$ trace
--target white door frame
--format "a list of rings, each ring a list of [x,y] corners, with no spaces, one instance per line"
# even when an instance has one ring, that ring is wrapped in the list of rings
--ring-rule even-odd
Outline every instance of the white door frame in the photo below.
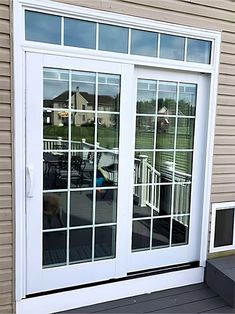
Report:
[[[192,181],[190,213],[189,238],[188,245],[181,245],[168,248],[161,248],[150,250],[145,250],[137,252],[133,252],[129,254],[129,267],[128,272],[131,272],[141,270],[180,264],[200,260],[200,245],[201,239],[202,213],[204,185],[202,185],[205,168],[204,157],[204,153],[206,149],[206,140],[205,135],[206,131],[208,111],[208,106],[207,106],[209,97],[208,93],[209,87],[209,79],[208,75],[196,73],[184,72],[150,68],[145,68],[137,67],[135,70],[135,89],[134,102],[136,106],[136,98],[137,78],[163,81],[174,82],[191,83],[197,85],[196,106],[196,111],[194,133]],[[134,159],[134,143],[132,143],[132,151],[130,151]],[[132,115],[135,119],[136,110]],[[134,178],[134,174],[133,172],[132,178]]]
[[[125,148],[129,146],[130,138],[125,135],[129,132],[130,123],[128,119],[130,115],[127,110],[126,104],[127,100],[132,100],[132,91],[129,87],[129,78],[133,76],[134,66],[130,65],[85,59],[63,57],[59,56],[55,57],[49,55],[32,53],[27,53],[26,56],[26,127],[26,165],[27,169],[32,169],[31,181],[26,174],[26,204],[27,236],[26,240],[27,246],[27,292],[28,294],[90,283],[126,276],[126,264],[128,248],[126,239],[129,227],[128,212],[125,206],[129,200],[130,178],[125,168],[130,157]],[[77,70],[113,74],[119,74],[121,77],[120,112],[119,153],[119,167],[118,188],[116,238],[116,258],[112,259],[107,259],[85,263],[80,263],[64,266],[48,268],[42,268],[42,211],[41,207],[42,201],[43,171],[42,166],[43,154],[43,125],[42,121],[43,105],[43,67]],[[27,186],[31,186],[30,197]],[[130,111],[133,106],[131,104],[128,109]]]
[[[212,62],[210,66],[206,66],[194,64],[193,65],[171,61],[161,60],[154,61],[152,58],[141,57],[125,56],[126,63],[145,65],[164,68],[202,72],[210,74],[209,107],[209,113],[207,133],[207,148],[205,154],[205,163],[203,209],[202,234],[201,240],[200,259],[200,265],[205,266],[207,254],[208,233],[208,229],[210,206],[210,200],[212,165],[217,95],[219,68],[220,53],[221,33],[207,30],[152,21],[145,19],[133,17],[107,12],[63,4],[52,1],[36,0],[13,0],[13,30],[14,46],[13,51],[14,57],[13,61],[14,75],[13,81],[14,97],[14,170],[15,177],[14,188],[15,224],[15,269],[15,297],[18,301],[17,308],[27,301],[19,301],[26,297],[26,262],[25,209],[25,109],[25,52],[28,51],[75,57],[79,55],[85,57],[89,56],[94,59],[120,61],[120,56],[113,53],[99,53],[87,51],[83,49],[59,47],[51,45],[25,42],[23,29],[24,21],[24,8],[39,10],[51,11],[61,13],[65,11],[67,15],[76,16],[83,16],[83,18],[97,18],[101,21],[110,22],[114,21],[122,25],[139,26],[144,29],[148,28],[181,34],[185,34],[193,37],[202,36],[206,39],[213,41],[213,49]],[[156,290],[162,287],[159,283],[153,288]],[[196,282],[191,279],[191,283]],[[94,302],[98,302],[95,297]],[[100,298],[101,301],[105,299]]]

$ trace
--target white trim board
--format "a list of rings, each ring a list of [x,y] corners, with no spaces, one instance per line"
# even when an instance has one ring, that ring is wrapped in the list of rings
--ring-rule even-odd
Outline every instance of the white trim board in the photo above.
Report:
[[[204,282],[204,267],[198,267],[193,269],[179,271],[151,276],[135,279],[122,281],[114,283],[109,283],[92,287],[47,295],[29,298],[16,302],[16,314],[30,314],[38,312],[34,309],[40,309],[40,314],[47,314],[56,312],[100,303],[138,295],[163,290]]]

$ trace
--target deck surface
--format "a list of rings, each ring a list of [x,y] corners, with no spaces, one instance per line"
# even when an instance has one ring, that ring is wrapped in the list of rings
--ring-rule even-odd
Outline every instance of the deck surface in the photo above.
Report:
[[[156,292],[149,294],[145,294],[134,297],[131,297],[84,307],[67,311],[60,312],[60,314],[85,313],[235,313],[235,309],[227,305],[224,300],[215,293],[204,283],[193,285]]]

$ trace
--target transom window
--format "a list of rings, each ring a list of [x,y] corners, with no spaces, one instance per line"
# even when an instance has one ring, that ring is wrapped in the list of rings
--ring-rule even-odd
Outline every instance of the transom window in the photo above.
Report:
[[[106,24],[65,17],[26,10],[25,15],[25,40],[60,45],[105,51],[150,57],[205,64],[211,64],[211,50],[212,42],[210,41],[168,34]]]

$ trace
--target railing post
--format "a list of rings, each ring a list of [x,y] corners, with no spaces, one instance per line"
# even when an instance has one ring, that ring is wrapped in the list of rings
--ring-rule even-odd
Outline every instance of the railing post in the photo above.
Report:
[[[139,155],[140,160],[141,174],[141,182],[142,184],[146,184],[147,182],[147,164],[148,156],[146,155]],[[146,205],[147,191],[147,187],[146,185],[142,185],[140,188],[140,201],[141,207],[147,206]]]

